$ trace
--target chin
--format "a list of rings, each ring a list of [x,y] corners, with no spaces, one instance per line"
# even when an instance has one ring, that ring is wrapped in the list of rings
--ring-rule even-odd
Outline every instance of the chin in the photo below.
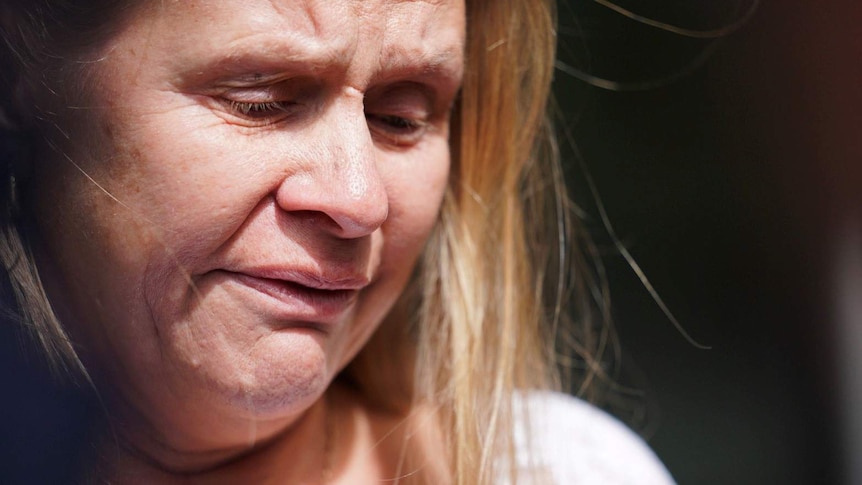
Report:
[[[287,385],[280,386],[252,383],[228,397],[230,406],[249,419],[258,420],[273,420],[288,417],[302,413],[322,396],[331,381],[322,375],[317,375],[305,382],[298,383],[294,382]]]
[[[230,348],[217,352],[210,352],[198,359],[190,359],[180,366],[186,378],[179,381],[178,386],[199,386],[204,392],[196,393],[201,398],[201,409],[205,409],[220,401],[226,413],[238,418],[256,420],[273,420],[301,414],[323,395],[332,379],[335,368],[319,335],[312,331],[280,331],[261,339],[249,348]]]

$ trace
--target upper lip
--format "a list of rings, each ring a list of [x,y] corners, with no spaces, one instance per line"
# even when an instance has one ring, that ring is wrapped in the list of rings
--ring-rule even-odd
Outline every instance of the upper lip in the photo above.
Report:
[[[233,270],[229,271],[263,279],[279,280],[304,286],[312,289],[332,291],[353,290],[360,290],[370,283],[369,278],[362,273],[350,270],[330,268],[326,270],[316,269],[307,269],[283,267],[256,267]]]

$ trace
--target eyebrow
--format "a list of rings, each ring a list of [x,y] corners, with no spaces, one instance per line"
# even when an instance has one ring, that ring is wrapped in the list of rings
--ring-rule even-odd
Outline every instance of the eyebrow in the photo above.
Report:
[[[282,32],[275,36],[270,33],[244,38],[220,48],[208,50],[202,55],[197,50],[191,61],[187,59],[180,60],[183,66],[179,71],[178,81],[188,86],[201,82],[206,83],[222,78],[245,82],[259,82],[276,81],[297,72],[324,75],[328,73],[344,72],[350,65],[354,47],[347,42],[334,46],[328,42],[321,42],[297,32]],[[463,73],[463,52],[456,44],[447,45],[438,50],[419,44],[412,46],[394,45],[384,46],[382,54],[377,60],[377,67],[368,82],[376,82],[405,77],[431,79],[454,90],[460,85]]]
[[[209,74],[232,76],[244,74],[255,77],[254,81],[264,77],[287,73],[300,69],[306,70],[310,68],[316,72],[331,71],[350,64],[350,46],[341,46],[321,45],[312,38],[292,32],[281,34],[274,38],[271,34],[261,34],[258,41],[258,36],[248,37],[219,48],[208,50],[201,56],[198,51],[192,60],[184,59],[180,61],[187,67],[179,69],[181,80],[188,81]]]
[[[383,54],[378,61],[380,68],[377,79],[395,78],[409,73],[413,74],[417,67],[422,70],[418,76],[439,79],[455,88],[460,85],[462,79],[464,67],[464,58],[463,51],[453,44],[447,46],[440,50],[429,49],[423,45],[414,48],[398,45],[385,48]]]
[[[438,51],[423,49],[413,49],[398,47],[386,51],[380,59],[381,66],[387,67],[397,66],[401,64],[417,64],[417,59],[430,70],[441,71],[460,71],[463,64],[463,54],[460,50],[453,47]]]

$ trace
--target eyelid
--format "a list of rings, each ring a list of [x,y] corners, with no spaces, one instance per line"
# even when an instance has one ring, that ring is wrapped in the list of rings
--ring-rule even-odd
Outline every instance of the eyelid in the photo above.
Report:
[[[406,102],[420,102],[429,106],[433,106],[438,96],[433,87],[420,83],[409,81],[407,82],[402,82],[370,90],[368,96],[372,98],[380,98],[384,97],[391,101]]]
[[[276,93],[274,93],[272,89],[255,87],[247,88],[239,87],[235,87],[222,92],[220,95],[225,98],[232,99],[237,101],[258,102],[262,100],[269,100],[278,97]]]
[[[441,110],[436,101],[433,90],[419,84],[411,83],[403,83],[392,86],[388,86],[380,89],[372,89],[366,94],[365,101],[366,112],[381,115],[391,115],[428,122],[436,118]]]
[[[369,115],[367,117],[370,129],[373,139],[390,146],[400,148],[408,148],[419,143],[432,127],[426,122],[391,116],[385,116]]]
[[[275,83],[272,78],[264,79],[259,76],[245,76],[252,82],[248,83],[241,79],[234,79],[221,83],[210,96],[219,103],[221,109],[235,120],[240,120],[241,124],[249,124],[253,126],[262,126],[280,123],[298,115],[304,107],[313,105],[319,83],[305,78],[277,78]],[[257,82],[263,79],[263,83]]]
[[[243,101],[256,101],[266,99],[295,99],[308,98],[318,91],[321,83],[312,79],[301,77],[267,76],[249,76],[235,78],[218,83],[213,90],[218,96],[229,97]]]
[[[365,103],[365,111],[368,124],[374,138],[387,145],[399,148],[408,148],[421,142],[427,134],[445,132],[445,125],[449,119],[450,104],[447,96],[441,96],[434,87],[418,82],[409,81],[378,87],[367,92]]]
[[[282,79],[274,82],[270,80],[266,81],[243,82],[237,81],[227,82],[219,86],[220,95],[224,97],[229,97],[243,101],[256,101],[264,99],[280,99],[296,98],[303,95],[307,89],[295,79]]]
[[[419,84],[413,83],[403,83],[392,86],[387,86],[380,89],[370,91],[366,96],[365,109],[370,130],[375,138],[385,144],[402,148],[412,146],[420,142],[425,135],[433,128],[440,118],[431,90]]]

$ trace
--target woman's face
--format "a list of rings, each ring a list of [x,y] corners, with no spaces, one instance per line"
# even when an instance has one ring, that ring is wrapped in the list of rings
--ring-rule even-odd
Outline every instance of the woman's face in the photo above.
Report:
[[[173,416],[205,406],[217,416],[275,420],[300,413],[323,393],[332,378],[360,349],[402,291],[437,216],[449,169],[449,111],[459,86],[463,64],[464,16],[463,1],[309,0],[182,1],[152,2],[108,42],[64,128],[72,139],[63,158],[39,166],[35,211],[44,244],[39,262],[52,301],[89,364],[94,365],[116,394],[157,424],[172,425]]]

